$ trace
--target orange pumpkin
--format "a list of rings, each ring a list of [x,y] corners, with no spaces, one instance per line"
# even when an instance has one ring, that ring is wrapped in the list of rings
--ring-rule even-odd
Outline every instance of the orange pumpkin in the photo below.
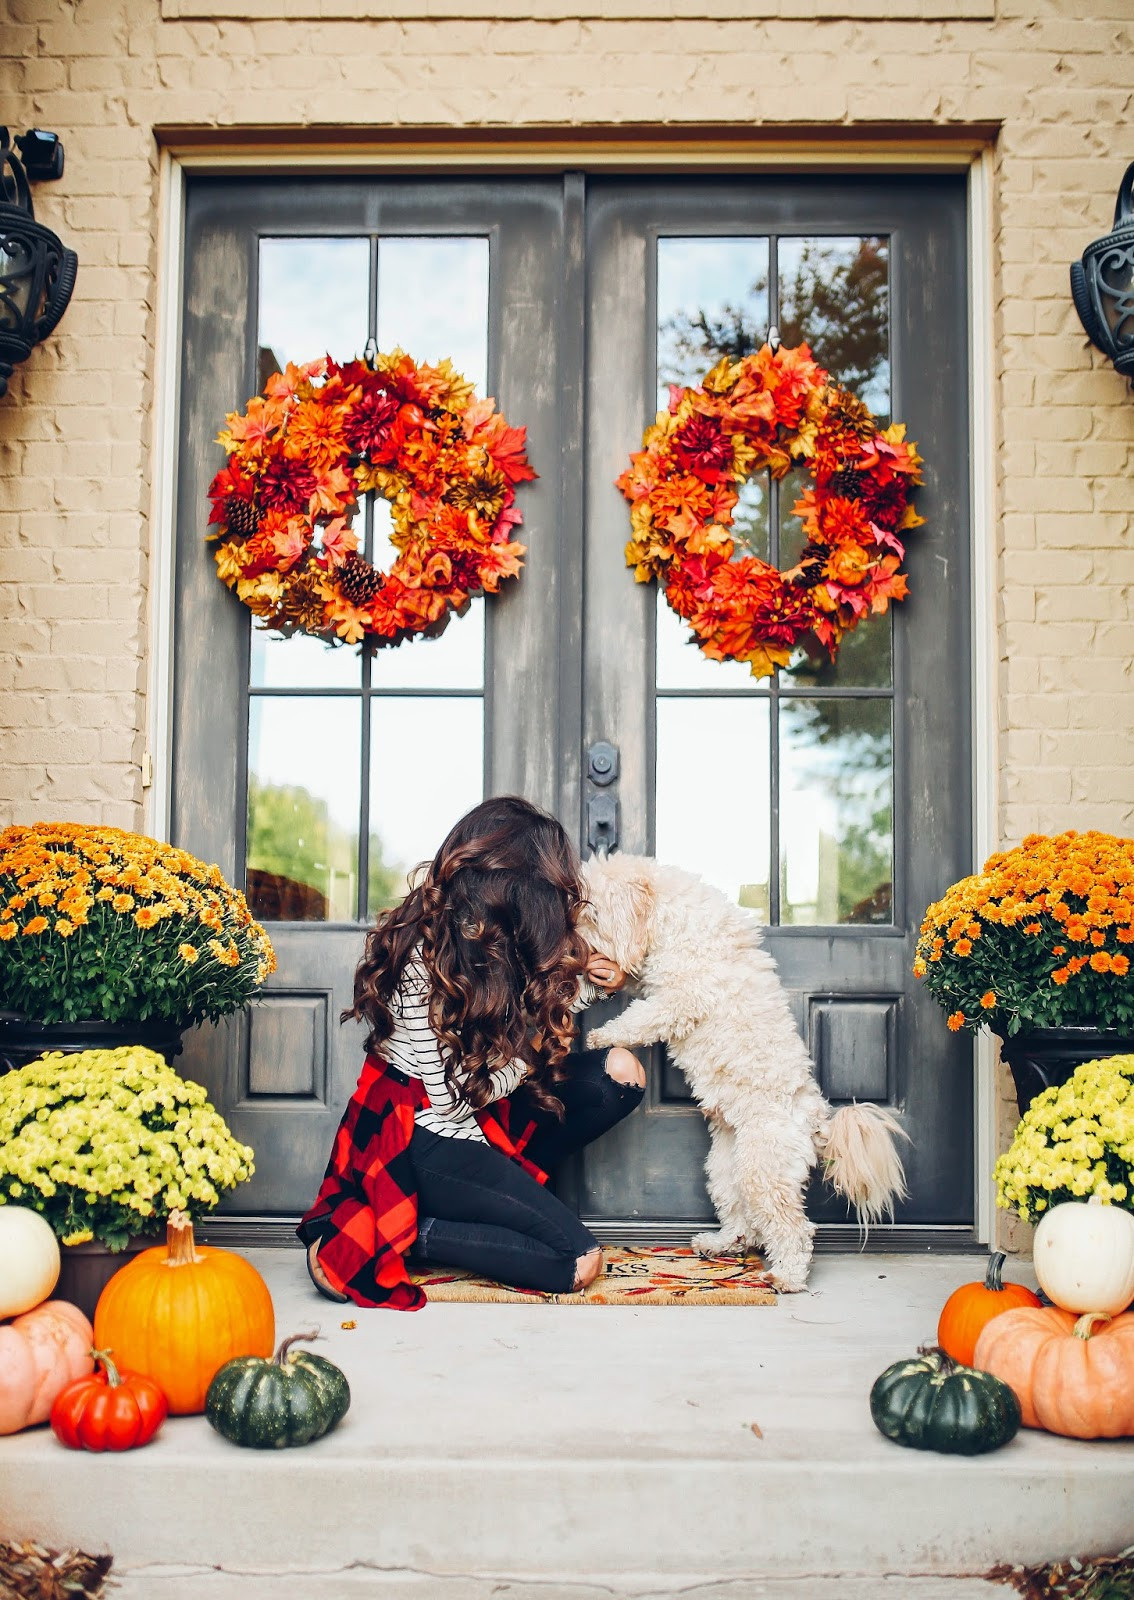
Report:
[[[90,1373],[94,1365],[91,1350],[93,1336],[90,1323],[78,1308],[65,1301],[48,1301],[0,1327],[0,1436],[46,1421],[56,1396],[73,1381]]]
[[[1111,1319],[1098,1312],[1077,1317],[1056,1307],[1016,1309],[994,1319],[979,1336],[974,1365],[1006,1381],[1020,1398],[1023,1425],[1075,1438],[1113,1438],[1134,1434],[1134,1315],[1124,1314]]]
[[[943,1307],[938,1324],[937,1344],[959,1364],[974,1366],[974,1355],[978,1337],[989,1321],[1010,1309],[1026,1306],[1038,1307],[1042,1304],[1037,1295],[1023,1285],[1014,1283],[1003,1284],[1001,1275],[1005,1259],[1004,1253],[994,1253],[990,1258],[983,1282],[973,1282],[962,1285],[951,1294]]]
[[[238,1356],[271,1356],[275,1341],[274,1309],[266,1283],[249,1262],[235,1252],[195,1244],[191,1220],[175,1211],[168,1220],[166,1245],[144,1251],[111,1278],[96,1305],[94,1341],[98,1348],[112,1350],[119,1366],[153,1379],[166,1395],[172,1415],[202,1412],[210,1381],[222,1365]]]

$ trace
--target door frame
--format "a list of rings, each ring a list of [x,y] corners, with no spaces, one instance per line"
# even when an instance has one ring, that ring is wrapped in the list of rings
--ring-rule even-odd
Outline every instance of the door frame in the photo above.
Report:
[[[172,798],[174,557],[186,178],[191,175],[332,176],[428,171],[433,176],[579,171],[682,174],[697,171],[835,173],[961,172],[967,176],[969,442],[972,545],[970,594],[973,866],[978,866],[999,843],[999,671],[996,622],[997,526],[994,308],[994,128],[956,129],[937,139],[911,128],[910,137],[764,139],[757,130],[629,130],[511,131],[500,141],[420,130],[396,135],[376,128],[363,142],[297,146],[285,136],[233,135],[228,143],[184,130],[161,142],[158,173],[155,345],[149,449],[151,465],[146,743],[141,759],[144,828],[157,838],[168,839]],[[995,1193],[991,1175],[997,1139],[997,1057],[987,1032],[974,1045],[974,1244],[993,1238]]]

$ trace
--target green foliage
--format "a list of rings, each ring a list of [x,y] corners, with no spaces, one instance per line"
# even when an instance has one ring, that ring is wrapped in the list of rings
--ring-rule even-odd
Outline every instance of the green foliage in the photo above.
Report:
[[[358,854],[357,832],[341,825],[331,817],[327,800],[301,786],[263,784],[253,776],[249,778],[247,867],[250,875],[249,893],[255,910],[269,919],[281,913],[286,920],[354,920],[357,904]],[[369,843],[368,905],[371,912],[395,903],[405,892],[405,868],[385,861],[380,837],[372,830]],[[279,904],[289,885],[299,885],[308,893],[292,896],[290,908]],[[272,884],[258,883],[255,874],[271,874]]]

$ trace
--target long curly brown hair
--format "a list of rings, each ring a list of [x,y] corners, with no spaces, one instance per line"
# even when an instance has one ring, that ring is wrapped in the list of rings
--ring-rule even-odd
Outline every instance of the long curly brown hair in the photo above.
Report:
[[[430,979],[429,1017],[446,1062],[446,1080],[452,1099],[480,1109],[492,1099],[491,1072],[519,1057],[531,1066],[524,1089],[539,1108],[562,1115],[554,1089],[565,1075],[564,1063],[575,1029],[571,1008],[589,951],[576,925],[584,899],[577,854],[560,822],[521,797],[507,796],[484,800],[457,823],[400,905],[383,915],[367,939],[364,957],[356,972],[353,1009],[343,1014],[368,1024],[367,1050],[377,1053],[394,1028],[393,1004],[404,967],[417,947]]]

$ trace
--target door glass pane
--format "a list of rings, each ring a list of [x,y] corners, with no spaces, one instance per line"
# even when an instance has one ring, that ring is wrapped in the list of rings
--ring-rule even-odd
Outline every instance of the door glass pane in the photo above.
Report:
[[[370,244],[366,238],[267,238],[260,240],[258,323],[260,384],[291,361],[302,364],[328,354],[341,362],[360,355],[367,341],[369,325]]]
[[[361,705],[355,697],[322,697],[252,696],[249,715],[247,878],[249,904],[256,915],[269,920],[306,921],[353,921],[357,918]]]
[[[882,616],[870,616],[842,639],[834,663],[824,648],[812,639],[810,649],[800,646],[794,651],[788,668],[781,673],[781,684],[815,688],[838,687],[889,687],[892,681],[893,609]]]
[[[780,790],[781,922],[792,924],[891,923],[892,917],[893,839],[892,816],[893,764],[890,699],[782,698],[779,708]]]
[[[432,858],[452,825],[484,796],[483,701],[478,697],[407,697],[381,696],[371,702],[371,742],[369,888],[370,914],[398,900],[405,892],[407,873],[420,861]]]
[[[308,635],[297,633],[286,639],[269,634],[254,624],[251,635],[250,675],[252,687],[281,688],[356,688],[360,686],[360,653],[356,648],[329,645]]]
[[[815,358],[839,383],[863,400],[884,424],[890,419],[889,311],[889,240],[882,236],[781,238],[778,243],[779,327],[782,340],[788,347],[808,342]]]
[[[746,664],[735,661],[717,661],[705,656],[696,644],[688,624],[671,609],[660,586],[657,591],[656,650],[656,683],[658,690],[697,689],[708,691],[726,689],[752,689],[756,682]]]
[[[769,701],[759,697],[711,698],[659,698],[656,708],[656,857],[702,875],[736,901],[756,911],[763,922],[769,918]]]
[[[657,240],[658,408],[665,409],[669,402],[668,385],[696,386],[724,354],[735,360],[759,347],[767,337],[769,240],[758,237],[668,237]]]
[[[305,363],[327,354],[345,361],[359,354],[367,341],[369,321],[370,244],[366,238],[267,238],[260,240],[258,311],[259,385],[291,361]],[[301,634],[284,639],[252,627],[251,683],[255,686],[288,687],[352,687],[360,683],[359,655],[355,650],[332,648]]]
[[[484,395],[488,380],[488,341],[489,243],[486,237],[385,237],[379,244],[378,345],[384,353],[400,346],[418,362],[436,363],[445,358]]]
[[[472,600],[464,616],[451,615],[444,632],[437,639],[421,639],[405,642],[393,649],[378,649],[373,654],[372,683],[379,688],[482,689],[484,681],[484,600],[479,597]]]

